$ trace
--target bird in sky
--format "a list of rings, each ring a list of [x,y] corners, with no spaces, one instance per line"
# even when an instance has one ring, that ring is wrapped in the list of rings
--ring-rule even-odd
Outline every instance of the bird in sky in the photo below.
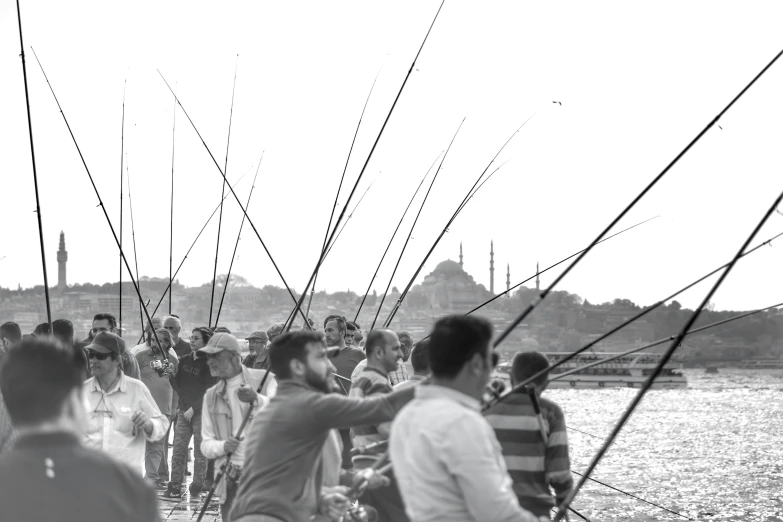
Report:
[[[560,104],[558,105],[562,106],[562,103],[559,101],[552,101],[552,103],[556,104]]]

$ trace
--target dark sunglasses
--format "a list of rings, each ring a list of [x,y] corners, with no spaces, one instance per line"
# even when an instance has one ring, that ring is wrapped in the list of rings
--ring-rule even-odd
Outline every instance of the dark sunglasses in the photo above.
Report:
[[[113,354],[109,353],[101,353],[96,351],[90,350],[88,352],[88,358],[91,359],[96,359],[100,361],[103,361],[109,358]]]

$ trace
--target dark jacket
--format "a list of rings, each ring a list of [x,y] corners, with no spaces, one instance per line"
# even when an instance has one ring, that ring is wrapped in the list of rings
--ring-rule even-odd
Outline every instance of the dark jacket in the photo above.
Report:
[[[160,520],[155,493],[138,473],[105,453],[83,447],[74,434],[62,432],[21,436],[17,441],[14,450],[0,456],[0,507],[2,520],[18,522],[34,522],[50,520],[69,522],[151,522]]]
[[[191,352],[180,359],[177,373],[171,380],[172,384],[179,396],[179,401],[178,410],[185,412],[192,407],[195,413],[200,412],[203,404],[203,398],[207,390],[218,382],[217,377],[212,377],[205,356],[196,356],[195,352]]]

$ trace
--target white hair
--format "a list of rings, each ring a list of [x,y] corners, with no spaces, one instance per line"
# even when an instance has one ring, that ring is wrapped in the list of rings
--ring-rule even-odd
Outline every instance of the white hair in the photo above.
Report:
[[[181,329],[182,328],[182,324],[180,319],[176,317],[169,315],[170,316],[165,316],[164,319],[163,323],[165,324],[166,321],[170,320],[174,320],[179,328]]]

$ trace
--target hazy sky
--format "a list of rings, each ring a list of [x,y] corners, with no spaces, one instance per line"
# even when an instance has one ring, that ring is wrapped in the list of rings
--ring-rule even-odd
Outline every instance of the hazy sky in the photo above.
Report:
[[[506,139],[530,115],[536,113],[497,160],[508,161],[468,204],[433,253],[420,278],[446,258],[457,259],[460,240],[464,245],[466,270],[488,287],[489,245],[495,240],[495,288],[505,288],[505,266],[510,263],[512,284],[533,274],[538,259],[544,267],[584,247],[783,47],[780,2],[472,2],[447,0],[353,199],[375,182],[324,265],[317,289],[364,291],[411,194],[436,155],[446,147],[461,119],[468,116],[435,184],[393,284],[403,288],[468,189]],[[360,129],[340,201],[344,203],[440,2],[21,2],[49,282],[57,284],[56,253],[60,229],[66,233],[69,283],[117,281],[118,252],[79,157],[29,46],[37,50],[115,225],[118,229],[123,85],[127,77],[125,133],[140,275],[168,277],[173,100],[156,69],[171,83],[221,167],[225,159],[234,67],[239,54],[228,169],[231,181],[248,172],[236,190],[244,205],[261,152],[266,151],[248,212],[290,285],[301,290],[315,265],[339,179],[362,108],[376,73],[381,71]],[[560,287],[597,302],[625,296],[641,304],[653,302],[730,259],[783,186],[783,61],[775,65],[730,111],[642,201],[617,228],[660,214],[658,219],[601,245],[570,274]],[[0,170],[2,177],[0,286],[41,285],[42,277],[15,5],[10,1],[0,4]],[[173,262],[176,266],[220,199],[222,177],[180,109],[176,110]],[[714,299],[717,309],[747,309],[783,301],[781,241],[743,260]],[[282,283],[247,224],[233,270],[257,285]],[[211,281],[218,225],[214,218],[177,276],[187,286]],[[227,272],[242,213],[231,196],[225,205],[218,272]],[[424,191],[420,193],[373,286],[382,292]],[[783,230],[783,215],[774,215],[758,237],[759,242]],[[126,177],[123,233],[129,259],[132,253]],[[709,287],[702,284],[679,301],[695,306]]]

